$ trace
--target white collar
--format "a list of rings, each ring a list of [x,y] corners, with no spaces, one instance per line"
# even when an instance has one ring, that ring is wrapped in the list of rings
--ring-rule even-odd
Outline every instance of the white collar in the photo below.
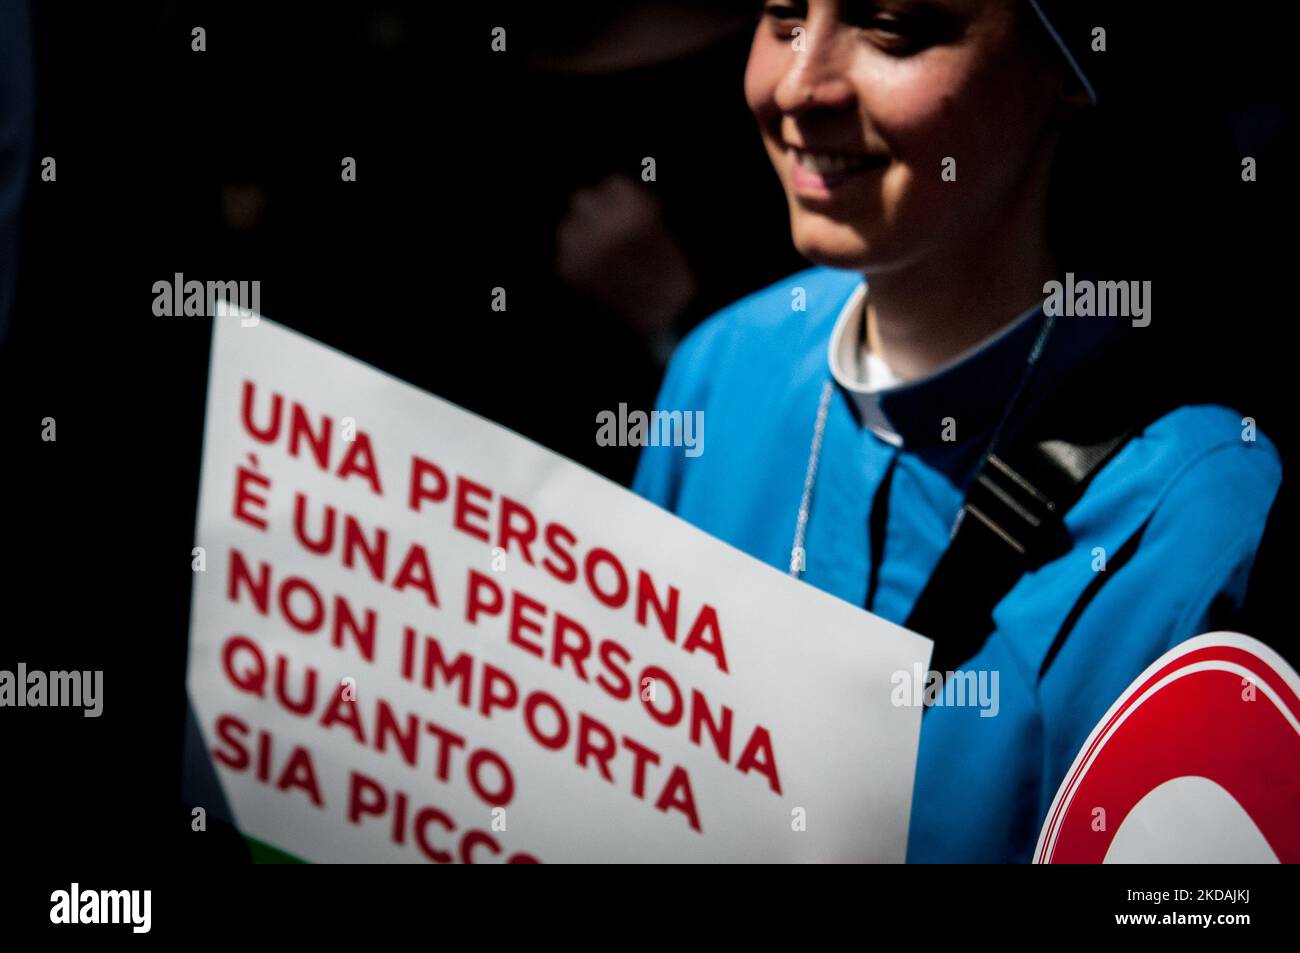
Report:
[[[830,339],[829,356],[830,370],[836,382],[848,392],[858,406],[863,423],[884,440],[892,444],[901,445],[902,441],[880,406],[879,394],[890,386],[863,374],[861,359],[862,349],[860,345],[868,286],[864,279],[854,290],[838,316]]]
[[[853,290],[838,316],[830,338],[828,358],[831,373],[835,381],[847,392],[856,405],[863,423],[883,440],[896,446],[903,445],[903,438],[885,413],[881,404],[882,398],[903,388],[912,389],[931,381],[982,352],[1009,335],[1040,311],[1042,304],[1035,304],[997,331],[922,377],[901,383],[892,373],[880,373],[888,367],[878,358],[874,358],[875,363],[864,368],[862,344],[868,283],[865,279]]]

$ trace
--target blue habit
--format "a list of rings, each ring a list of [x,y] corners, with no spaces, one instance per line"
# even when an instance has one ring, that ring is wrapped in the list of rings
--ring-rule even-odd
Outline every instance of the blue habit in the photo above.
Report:
[[[1167,413],[1130,440],[1098,473],[1066,518],[1073,548],[1022,577],[994,610],[995,633],[961,669],[999,673],[997,714],[981,718],[981,707],[932,706],[923,717],[907,855],[909,862],[1027,862],[1059,783],[1094,725],[1133,678],[1168,648],[1215,627],[1241,600],[1282,470],[1277,450],[1265,436],[1246,440],[1240,414],[1216,405],[1189,405]],[[831,333],[864,286],[859,273],[820,267],[797,273],[720,311],[692,332],[673,356],[656,409],[704,412],[704,453],[688,458],[681,447],[645,447],[632,489],[718,538],[783,571],[788,569],[819,400],[830,372]],[[893,434],[871,427],[860,396],[837,383],[831,399],[805,538],[805,582],[902,625],[945,549],[969,479],[1010,398],[1044,319],[1041,308],[935,375],[882,391],[877,402]],[[1120,323],[1110,319],[1060,316],[1043,349],[1035,379],[1046,385],[1088,354]],[[1123,564],[1099,572],[1099,557],[1112,558],[1137,536],[1137,548]],[[1058,654],[1040,677],[1047,651],[1071,616],[1075,619]],[[944,440],[944,417],[955,421],[956,440]],[[816,634],[792,632],[813,653]],[[791,308],[801,288],[807,311]]]

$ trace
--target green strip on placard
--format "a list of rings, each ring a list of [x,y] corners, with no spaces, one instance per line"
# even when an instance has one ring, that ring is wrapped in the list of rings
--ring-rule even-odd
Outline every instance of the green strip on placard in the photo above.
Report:
[[[245,839],[249,846],[254,864],[303,864],[307,862],[277,848],[246,835]]]

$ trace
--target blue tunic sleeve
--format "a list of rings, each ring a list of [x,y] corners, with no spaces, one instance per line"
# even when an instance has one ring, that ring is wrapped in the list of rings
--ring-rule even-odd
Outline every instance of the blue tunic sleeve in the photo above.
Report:
[[[733,309],[728,308],[707,319],[686,336],[674,352],[654,405],[655,410],[702,410],[707,425],[708,415],[706,407],[712,368],[717,364],[717,354],[724,346],[727,314]],[[644,446],[642,450],[631,488],[633,492],[669,511],[676,511],[685,458],[679,448],[668,446]]]

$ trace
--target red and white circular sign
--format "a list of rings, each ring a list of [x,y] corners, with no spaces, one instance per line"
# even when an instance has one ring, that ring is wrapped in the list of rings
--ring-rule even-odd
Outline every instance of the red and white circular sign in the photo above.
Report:
[[[1240,634],[1221,632],[1194,637],[1162,656],[1130,685],[1090,734],[1061,785],[1046,818],[1034,856],[1034,863],[1300,863],[1300,677],[1280,656],[1259,641]]]

